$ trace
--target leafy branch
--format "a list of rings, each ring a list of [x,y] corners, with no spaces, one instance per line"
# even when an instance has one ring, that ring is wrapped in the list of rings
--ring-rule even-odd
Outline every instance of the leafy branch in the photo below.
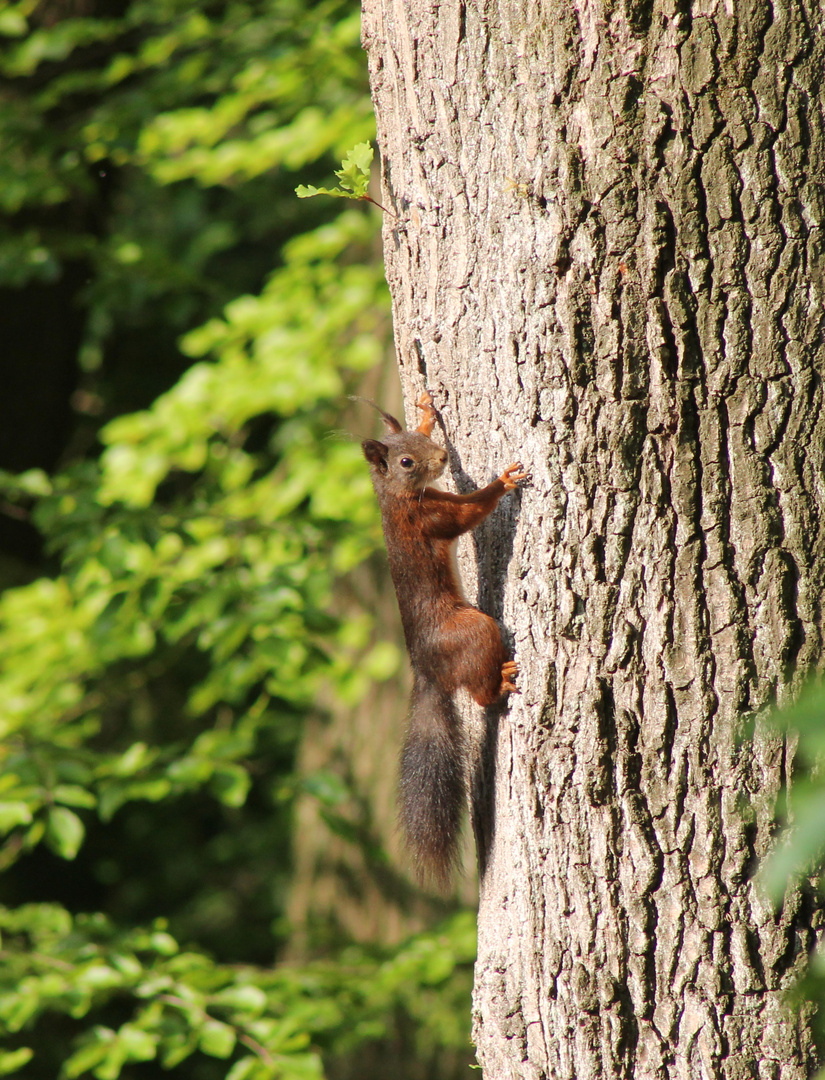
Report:
[[[299,185],[295,190],[298,198],[307,198],[319,195],[325,195],[333,197],[368,201],[395,218],[394,214],[367,194],[370,180],[370,169],[374,154],[372,146],[365,141],[353,147],[342,161],[342,168],[334,172],[340,182],[338,187],[333,188],[317,187],[310,185]]]

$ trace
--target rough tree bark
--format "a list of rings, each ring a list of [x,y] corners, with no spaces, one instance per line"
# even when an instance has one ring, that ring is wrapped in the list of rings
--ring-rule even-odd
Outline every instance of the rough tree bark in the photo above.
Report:
[[[781,998],[806,956],[817,916],[801,894],[776,917],[752,883],[753,865],[770,844],[774,798],[787,766],[783,743],[761,730],[752,747],[736,745],[744,717],[793,695],[805,673],[823,665],[820,603],[825,569],[825,417],[822,413],[825,12],[809,0],[364,0],[364,24],[383,164],[386,260],[394,304],[397,347],[408,403],[427,385],[442,412],[455,484],[464,490],[519,458],[532,468],[534,486],[499,512],[463,556],[481,601],[511,631],[524,693],[498,716],[466,713],[477,736],[473,799],[482,878],[474,1030],[487,1078],[724,1078],[789,1080],[809,1075],[813,1054],[805,1023]]]

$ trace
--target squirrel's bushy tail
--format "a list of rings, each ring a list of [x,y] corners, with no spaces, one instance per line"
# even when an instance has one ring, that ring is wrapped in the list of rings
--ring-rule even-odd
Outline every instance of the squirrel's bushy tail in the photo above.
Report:
[[[451,697],[437,687],[417,679],[413,689],[408,729],[401,757],[399,790],[400,820],[419,877],[426,882],[431,881],[444,890],[449,886],[458,861],[461,824],[466,788],[464,739],[458,714]]]

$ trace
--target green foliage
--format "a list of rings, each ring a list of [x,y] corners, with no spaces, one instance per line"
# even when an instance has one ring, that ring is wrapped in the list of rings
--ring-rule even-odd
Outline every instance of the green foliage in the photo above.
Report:
[[[384,306],[383,286],[374,270],[337,264],[372,228],[361,215],[346,215],[336,222],[294,244],[261,296],[241,298],[228,307],[225,320],[215,320],[183,341],[188,352],[217,352],[219,362],[197,364],[149,410],[116,419],[101,434],[107,448],[98,466],[82,465],[54,479],[29,476],[6,486],[9,496],[33,488],[50,491],[38,503],[34,518],[62,559],[64,574],[4,593],[0,600],[0,652],[6,660],[0,676],[0,730],[9,750],[1,777],[0,823],[12,832],[6,853],[46,840],[55,852],[70,858],[82,840],[82,822],[69,807],[77,792],[107,820],[130,798],[160,800],[205,785],[228,806],[242,805],[250,782],[241,763],[253,751],[261,727],[276,723],[279,708],[307,706],[318,693],[319,678],[338,678],[342,694],[356,692],[351,658],[365,643],[365,624],[338,626],[328,613],[333,581],[374,547],[377,535],[369,484],[354,444],[324,438],[324,420],[334,417],[327,403],[344,395],[346,376],[375,364]],[[189,717],[206,717],[223,707],[221,725],[160,746],[115,737],[93,752],[89,741],[104,729],[113,694],[102,690],[108,670],[150,658],[163,667],[179,661],[182,650],[199,656],[204,676],[190,686],[184,708]],[[245,448],[245,427],[263,414],[280,416],[265,454]],[[176,475],[172,494],[156,499],[157,485]]]
[[[775,904],[779,906],[787,892],[810,889],[814,882],[821,893],[825,884],[825,724],[825,688],[820,684],[811,684],[794,705],[773,715],[771,721],[795,747],[792,780],[783,790],[780,810],[786,824],[775,848],[759,869],[759,884],[768,891]],[[813,1027],[820,1047],[825,1046],[825,954],[821,942],[811,957],[806,973],[793,992],[797,1004],[811,1012]],[[825,1069],[817,1074],[817,1080],[825,1079]]]
[[[295,190],[299,198],[307,198],[322,194],[338,198],[357,199],[369,199],[368,190],[373,151],[369,143],[362,143],[355,146],[343,160],[341,169],[334,172],[340,182],[339,186],[333,189],[308,185],[299,185]]]
[[[776,902],[780,901],[789,881],[798,879],[800,875],[816,873],[822,883],[825,870],[825,775],[821,766],[825,757],[825,689],[816,685],[808,688],[794,705],[776,714],[774,721],[782,729],[798,740],[794,761],[793,786],[784,792],[785,814],[791,821],[775,850],[760,870],[761,881]]]
[[[63,289],[78,318],[77,363],[82,417],[64,447],[61,469],[0,472],[0,503],[37,528],[47,561],[0,595],[0,1013],[0,1075],[131,1077],[171,1068],[194,1080],[324,1076],[327,1064],[381,1039],[434,1055],[467,1042],[463,1018],[474,943],[471,920],[459,919],[384,956],[353,949],[315,964],[271,965],[289,933],[283,916],[295,791],[294,759],[304,717],[324,693],[353,704],[398,665],[398,653],[386,644],[371,646],[370,618],[335,613],[336,581],[377,548],[380,533],[368,477],[355,442],[333,434],[348,394],[387,348],[389,307],[376,245],[377,216],[352,207],[337,216],[294,200],[292,169],[319,180],[349,145],[373,135],[356,5],[346,0],[186,3],[164,0],[90,4],[76,17],[52,0],[0,4],[0,72],[5,87],[0,132],[0,295],[42,305],[42,288]],[[343,189],[364,197],[372,150],[362,141],[339,172]],[[329,772],[302,784],[328,808],[349,796],[341,777]]]
[[[360,27],[357,7],[347,0],[246,0],[242,3],[184,4],[177,0],[135,0],[107,15],[69,18],[53,0],[25,0],[0,7],[0,31],[7,35],[0,48],[0,74],[5,84],[0,119],[0,286],[57,281],[66,264],[83,265],[86,282],[81,301],[87,313],[79,355],[86,371],[98,371],[114,345],[131,354],[137,341],[122,338],[127,325],[148,345],[172,352],[174,335],[197,324],[241,292],[258,286],[283,240],[301,229],[287,170],[325,171],[324,154],[341,155],[354,140],[371,138],[374,125],[358,39]],[[305,228],[320,219],[306,215]]]
[[[167,1070],[200,1055],[227,1062],[222,1074],[230,1080],[308,1080],[325,1076],[320,1051],[335,1048],[340,1054],[368,1039],[379,1039],[393,1033],[395,1011],[402,1009],[417,1020],[420,1045],[460,1041],[463,1031],[449,1028],[450,1015],[433,1008],[433,998],[460,972],[465,987],[475,948],[474,920],[468,912],[454,917],[434,933],[419,935],[389,956],[351,948],[333,962],[318,961],[302,966],[267,968],[217,964],[201,952],[182,948],[160,920],[148,929],[118,931],[103,915],[70,917],[61,907],[29,904],[14,911],[0,909],[5,962],[0,972],[0,1020],[10,1034],[22,1031],[44,1013],[59,1013],[79,1021],[93,1013],[118,1012],[118,1024],[99,1023],[87,1029],[62,1065],[61,1075],[69,1080],[89,1073],[101,1080],[116,1080],[130,1063],[156,1060]],[[8,1071],[31,1058],[33,1048],[25,1045],[7,1053],[0,1063]]]

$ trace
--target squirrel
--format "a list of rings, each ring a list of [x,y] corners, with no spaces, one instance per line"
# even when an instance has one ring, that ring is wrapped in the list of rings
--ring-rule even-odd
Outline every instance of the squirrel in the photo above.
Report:
[[[466,783],[464,737],[453,699],[458,688],[465,688],[480,706],[489,706],[514,690],[519,665],[509,658],[497,622],[465,600],[455,564],[454,546],[458,536],[474,528],[492,512],[503,495],[528,477],[520,463],[513,464],[488,486],[468,494],[455,494],[430,486],[444,471],[449,455],[430,438],[436,418],[431,395],[425,391],[416,404],[425,414],[416,431],[404,431],[397,420],[372,403],[381,416],[387,432],[383,441],[368,439],[362,445],[381,512],[384,537],[413,674],[413,683],[408,726],[400,761],[399,818],[419,879],[447,889],[456,866]]]

